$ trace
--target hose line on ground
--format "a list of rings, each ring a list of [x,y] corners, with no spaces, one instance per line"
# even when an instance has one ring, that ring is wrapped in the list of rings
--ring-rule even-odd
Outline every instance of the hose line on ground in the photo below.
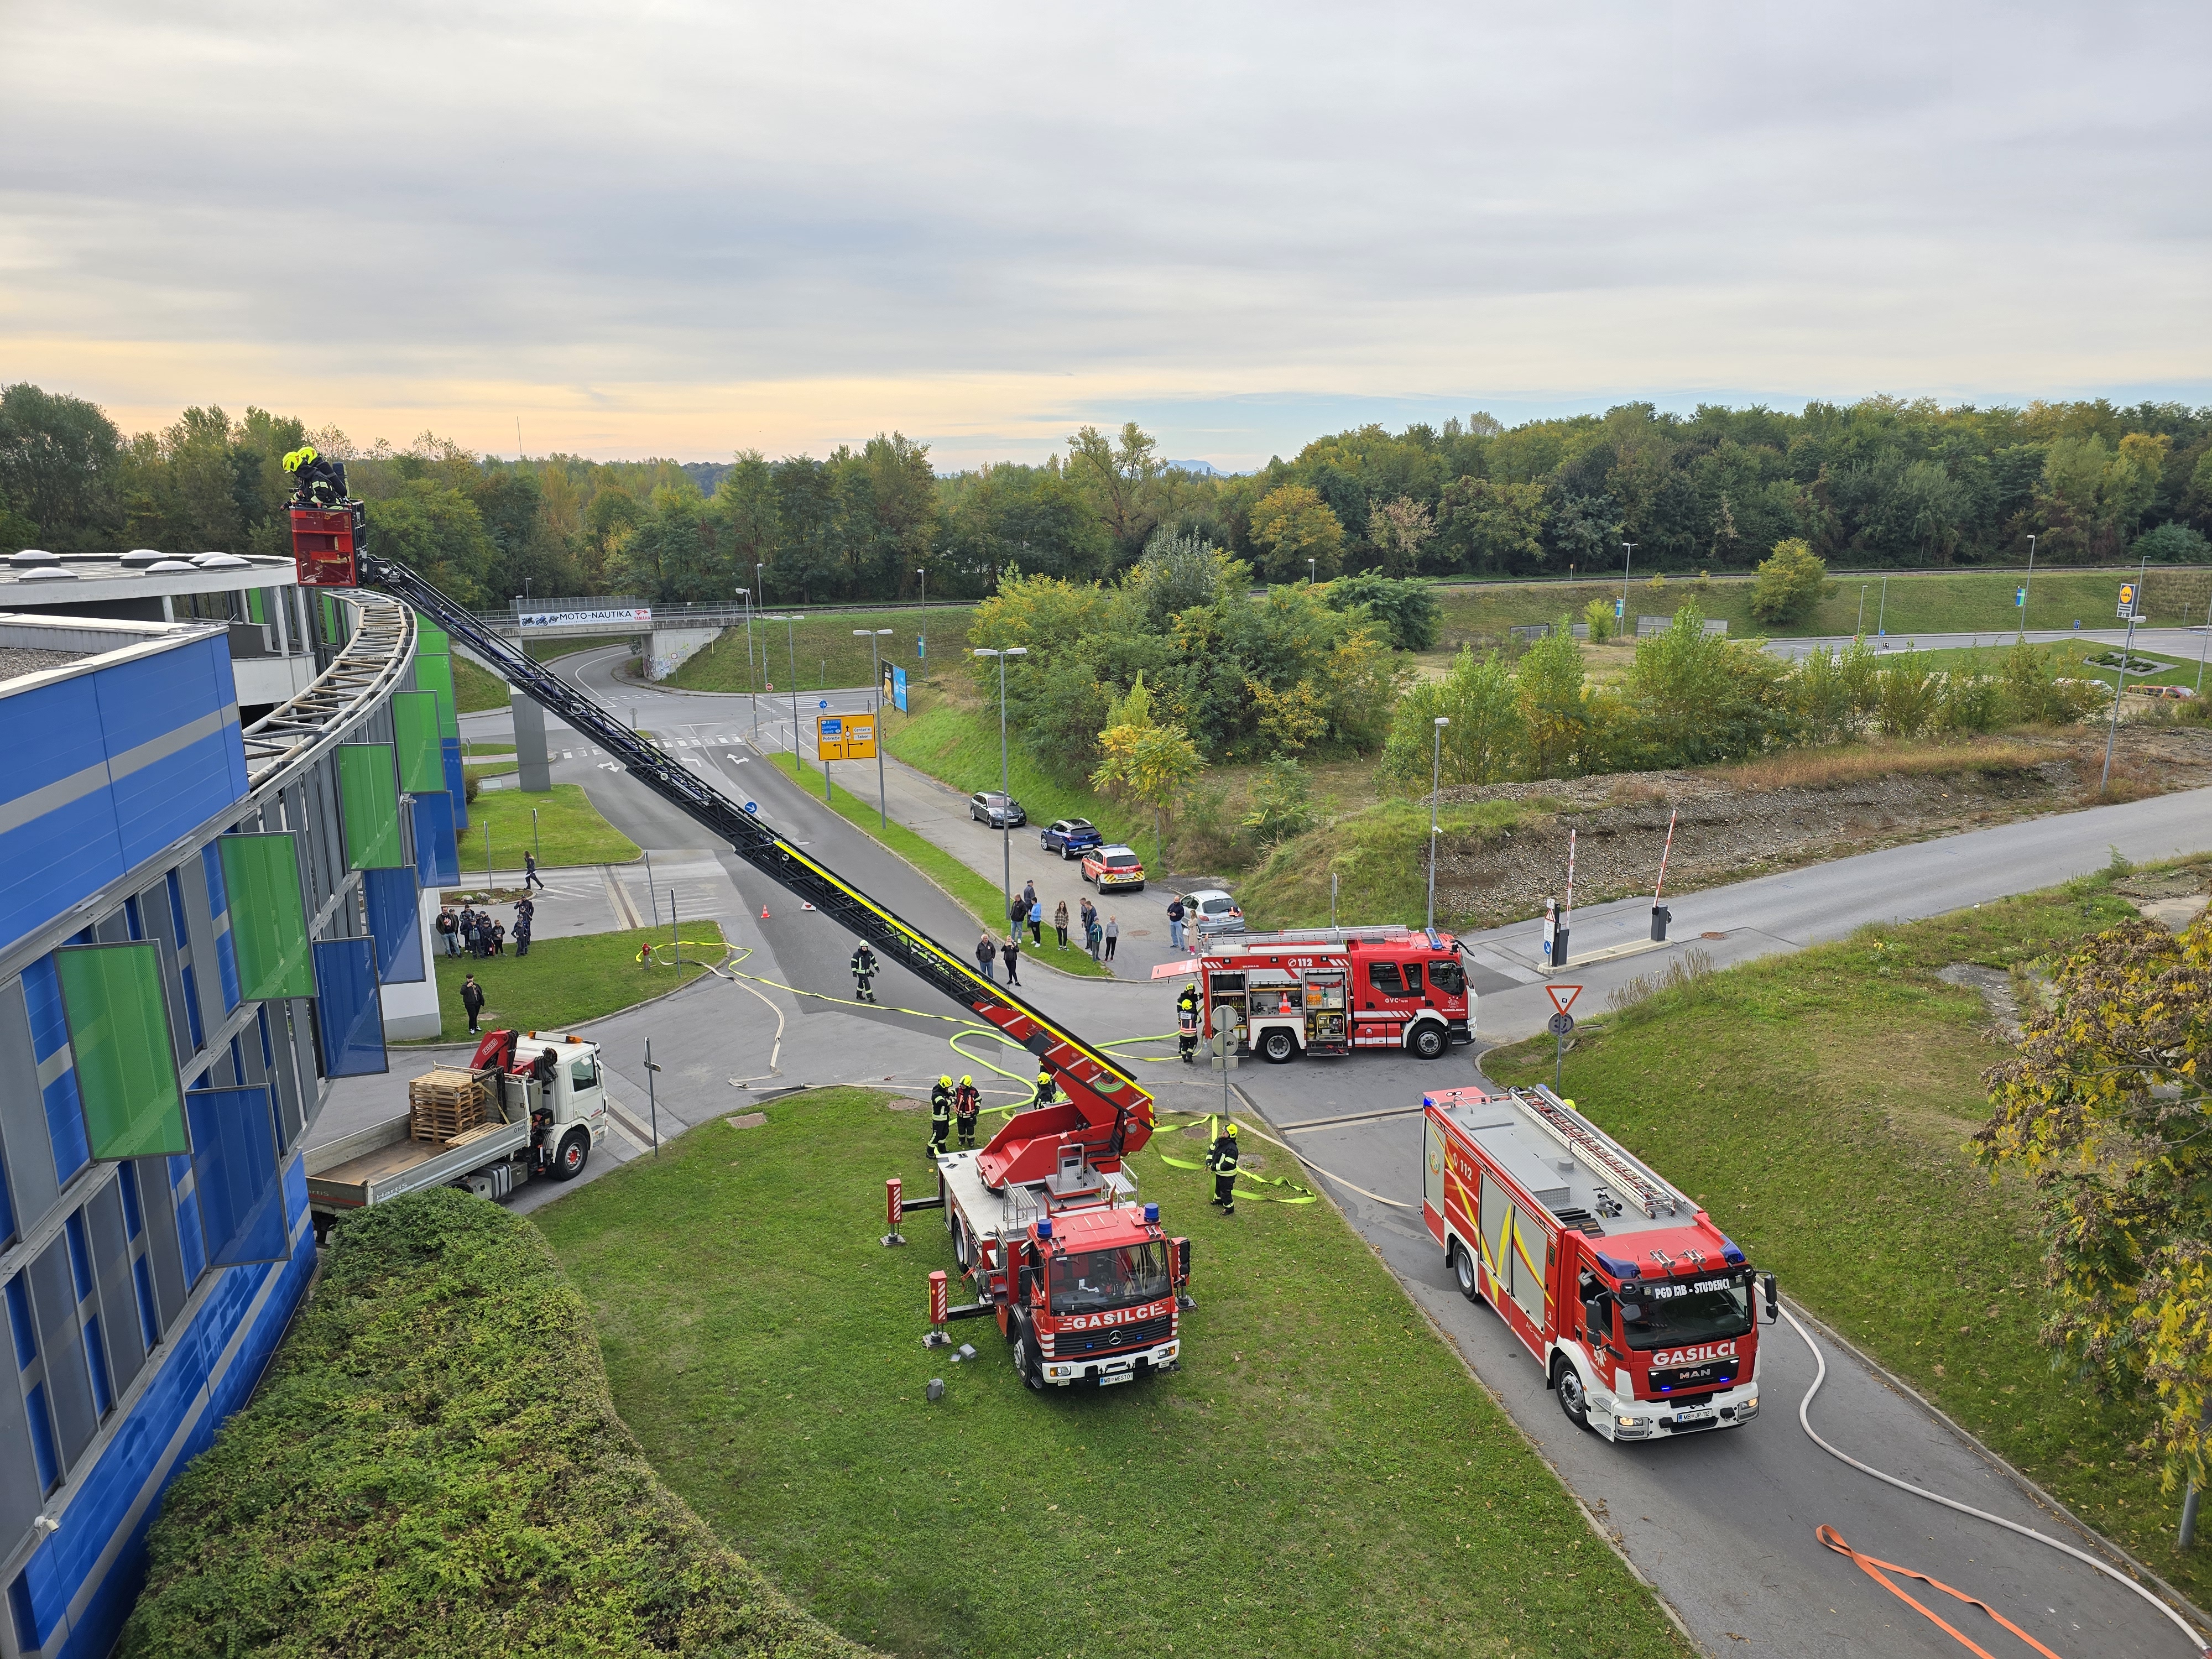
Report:
[[[1801,1401],[1798,1415],[1802,1430],[1814,1443],[1834,1458],[1886,1484],[1967,1516],[1980,1519],[2048,1547],[2087,1565],[2147,1601],[2181,1632],[2200,1659],[2212,1659],[2212,1648],[2179,1613],[2141,1584],[2108,1564],[2083,1551],[2037,1530],[1911,1483],[1875,1468],[1840,1450],[1814,1429],[1808,1418],[1811,1404],[1826,1379],[1826,1358],[1808,1329],[1789,1309],[1781,1310],[1812,1352],[1817,1366],[1814,1379]]]

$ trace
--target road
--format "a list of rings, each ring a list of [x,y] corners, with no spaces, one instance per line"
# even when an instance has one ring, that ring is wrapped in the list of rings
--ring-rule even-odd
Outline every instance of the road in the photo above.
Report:
[[[1707,1653],[1956,1657],[1951,1640],[1814,1540],[1816,1525],[1832,1525],[1860,1549],[1921,1569],[1987,1600],[2067,1657],[2181,1654],[2179,1634],[2134,1595],[2055,1553],[1875,1483],[1822,1455],[1794,1419],[1813,1362],[1786,1324],[1765,1334],[1763,1419],[1746,1427],[1674,1443],[1617,1448],[1572,1426],[1555,1407],[1540,1372],[1487,1309],[1460,1299],[1419,1218],[1419,1100],[1424,1089],[1480,1079],[1468,1051],[1430,1064],[1382,1054],[1240,1070],[1237,1081],[1258,1115],[1311,1160],[1333,1198],[1635,1564],[1677,1610]],[[653,1041],[664,1120],[690,1125],[742,1109],[761,1093],[804,1084],[873,1084],[918,1093],[954,1060],[933,996],[896,966],[878,982],[884,1010],[845,1005],[849,939],[817,915],[800,911],[736,860],[700,848],[695,826],[570,742],[556,777],[584,783],[608,817],[662,861],[714,861],[731,890],[730,937],[752,951],[741,969],[776,983],[716,980],[596,1024],[631,1115],[643,1100],[642,1046]],[[1665,951],[1607,957],[1565,974],[1590,1000],[1692,943],[1725,963],[1801,948],[1869,922],[1908,920],[2044,885],[2105,862],[2111,847],[2137,859],[2212,847],[2212,791],[2063,815],[1872,854],[1688,896],[1674,902],[1674,943]],[[1832,1350],[1817,1425],[1842,1448],[1905,1478],[2064,1537],[2067,1527],[1933,1418],[1842,1352]],[[957,948],[971,924],[939,890],[745,751],[709,744],[688,762],[912,921]],[[1032,1000],[1099,1042],[1169,1030],[1167,991],[1149,984],[1038,975],[1026,988]],[[1548,1011],[1526,924],[1475,938],[1485,1041],[1525,1036]],[[667,737],[731,724],[729,702],[641,692],[639,723]],[[1576,957],[1638,942],[1649,909],[1632,900],[1574,918]],[[1204,1109],[1220,1085],[1167,1061],[1142,1073],[1164,1106]],[[490,735],[503,716],[467,717],[475,735]],[[592,681],[592,661],[562,659],[565,672]],[[1161,1194],[1168,1204],[1198,1201],[1195,1186]],[[1396,1109],[1351,1124],[1322,1121]],[[1203,1365],[1203,1323],[1192,1333]]]

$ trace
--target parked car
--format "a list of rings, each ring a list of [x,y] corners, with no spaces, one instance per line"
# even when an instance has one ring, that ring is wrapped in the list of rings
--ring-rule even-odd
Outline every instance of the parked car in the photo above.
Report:
[[[1083,852],[1103,844],[1102,833],[1088,821],[1079,818],[1067,818],[1055,821],[1040,832],[1040,841],[1042,850],[1058,854],[1063,860],[1079,856]]]
[[[1027,822],[1024,811],[1018,800],[999,792],[986,791],[975,793],[970,800],[970,818],[993,828],[1024,826]]]
[[[1200,940],[1218,933],[1246,932],[1243,913],[1227,891],[1217,889],[1200,889],[1181,896],[1185,909],[1186,927],[1193,930]]]
[[[1146,880],[1144,868],[1137,854],[1127,846],[1112,845],[1096,848],[1085,854],[1082,865],[1082,876],[1102,893],[1109,889],[1143,890]]]

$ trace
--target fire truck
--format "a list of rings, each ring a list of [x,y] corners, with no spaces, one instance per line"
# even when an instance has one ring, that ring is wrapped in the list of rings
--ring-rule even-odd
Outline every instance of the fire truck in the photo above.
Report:
[[[951,1237],[955,1260],[978,1300],[947,1317],[993,1316],[1013,1348],[1015,1367],[1030,1388],[1115,1385],[1179,1368],[1180,1320],[1190,1271],[1190,1241],[1165,1237],[1156,1203],[1137,1203],[1133,1180],[1109,1146],[1095,1163],[1081,1115],[1070,1103],[1020,1112],[981,1151],[949,1152],[938,1158],[939,1197]]]
[[[1216,1008],[1231,1008],[1242,1052],[1255,1053],[1272,1063],[1285,1063],[1299,1054],[1341,1054],[1364,1048],[1404,1049],[1424,1060],[1438,1058],[1451,1044],[1472,1042],[1475,1029],[1475,1000],[1452,936],[1432,930],[1376,927],[1218,936],[1208,941],[1193,965],[1174,964],[1154,970],[1160,978],[1197,973],[1202,1030],[1214,1030]]]
[[[1567,1418],[1616,1442],[1654,1439],[1742,1425],[1759,1411],[1758,1340],[1762,1291],[1766,1324],[1778,1316],[1775,1276],[1756,1277],[1744,1254],[1686,1197],[1547,1087],[1488,1093],[1472,1088],[1425,1095],[1424,1218],[1463,1295],[1487,1302],[1541,1364]]]

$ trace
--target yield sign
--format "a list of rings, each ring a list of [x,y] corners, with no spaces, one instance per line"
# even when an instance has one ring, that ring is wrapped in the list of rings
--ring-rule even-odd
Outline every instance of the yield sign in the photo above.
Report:
[[[1546,989],[1558,1012],[1563,1015],[1567,1013],[1583,988],[1580,985],[1546,985]]]

